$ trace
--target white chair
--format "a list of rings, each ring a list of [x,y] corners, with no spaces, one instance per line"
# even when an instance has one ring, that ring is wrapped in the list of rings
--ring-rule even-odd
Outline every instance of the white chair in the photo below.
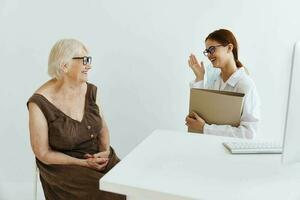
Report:
[[[38,199],[37,194],[38,181],[39,177],[39,170],[36,164],[33,165],[35,165],[34,176],[34,184],[33,188],[34,186],[33,190],[35,190],[33,192],[34,196],[34,200],[37,200]]]

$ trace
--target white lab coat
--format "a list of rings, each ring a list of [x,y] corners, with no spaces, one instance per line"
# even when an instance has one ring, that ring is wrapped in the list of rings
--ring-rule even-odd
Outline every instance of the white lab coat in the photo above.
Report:
[[[243,93],[245,94],[242,114],[240,124],[237,128],[229,125],[225,125],[205,124],[203,130],[203,134],[209,134],[221,136],[226,136],[242,138],[250,139],[254,139],[257,134],[258,130],[258,126],[260,119],[260,101],[258,93],[255,85],[253,81],[245,71],[246,70],[242,67],[232,74],[230,78],[224,83],[220,75],[215,76],[214,81],[210,80],[210,84],[207,84],[205,80],[197,82],[193,81],[189,84],[191,88],[201,88],[219,90],[235,92]]]

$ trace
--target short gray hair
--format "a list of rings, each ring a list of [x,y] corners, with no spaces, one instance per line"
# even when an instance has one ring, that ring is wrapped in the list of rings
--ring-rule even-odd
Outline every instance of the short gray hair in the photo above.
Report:
[[[62,68],[61,66],[70,62],[74,56],[78,55],[82,50],[88,51],[84,44],[81,42],[75,39],[62,39],[58,41],[57,41],[52,48],[48,59],[48,72],[49,76],[53,78],[60,79],[62,76]]]

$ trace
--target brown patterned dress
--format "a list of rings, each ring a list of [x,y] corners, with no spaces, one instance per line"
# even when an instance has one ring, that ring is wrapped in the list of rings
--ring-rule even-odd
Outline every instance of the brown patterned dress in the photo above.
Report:
[[[47,121],[48,127],[48,132],[49,144],[52,149],[77,158],[83,159],[85,153],[93,154],[99,152],[98,138],[102,127],[102,120],[99,114],[99,109],[96,103],[96,99],[97,87],[87,82],[87,90],[85,98],[85,106],[84,115],[82,121],[78,121],[65,114],[43,96],[39,94],[35,94],[29,99],[27,103],[32,102],[36,104],[42,111]],[[103,171],[98,171],[85,167],[70,165],[47,165],[43,163],[36,158],[36,162],[40,172],[40,178],[46,199],[49,200],[123,200],[127,198],[125,196],[111,193],[99,190],[99,179],[114,166],[119,162],[119,159],[112,148],[109,157],[109,163]]]

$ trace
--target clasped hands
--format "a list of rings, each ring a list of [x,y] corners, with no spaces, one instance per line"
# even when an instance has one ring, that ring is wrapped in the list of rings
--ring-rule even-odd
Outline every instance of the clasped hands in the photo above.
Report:
[[[107,165],[109,161],[109,158],[110,150],[106,150],[108,151],[104,151],[91,155],[93,154],[85,154],[84,156],[87,166],[88,167],[99,171],[104,170]]]

